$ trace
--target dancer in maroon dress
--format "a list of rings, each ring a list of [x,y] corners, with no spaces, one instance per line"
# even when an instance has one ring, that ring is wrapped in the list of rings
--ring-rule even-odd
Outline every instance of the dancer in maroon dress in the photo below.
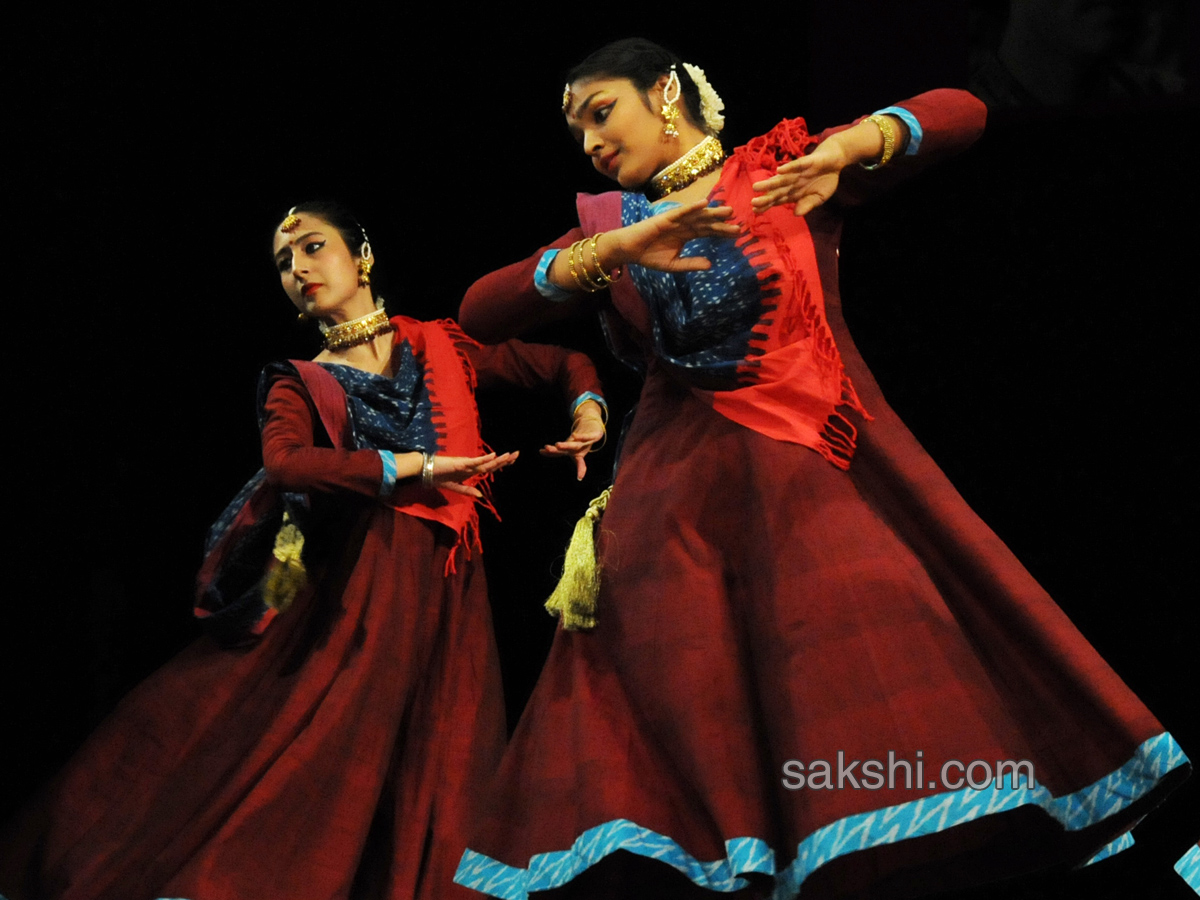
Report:
[[[602,578],[592,631],[584,611],[561,632],[502,764],[498,783],[455,879],[484,893],[515,900],[546,890],[556,897],[920,896],[1056,865],[1078,865],[1125,847],[1128,829],[1189,771],[1184,754],[987,526],[976,517],[885,402],[842,322],[836,274],[842,207],[973,143],[984,127],[984,106],[964,91],[932,91],[818,135],[793,118],[726,156],[718,141],[721,103],[700,70],[646,41],[626,41],[601,49],[570,73],[562,104],[567,124],[599,171],[618,182],[624,191],[578,198],[580,227],[525,260],[483,278],[467,294],[460,315],[465,329],[483,340],[499,340],[535,323],[599,308],[613,350],[646,373],[641,399],[623,440],[615,481],[596,539]],[[606,286],[611,302],[597,308],[588,295]]]
[[[259,387],[264,469],[214,527],[199,584],[197,610],[213,627],[213,635],[195,643],[128,696],[0,845],[0,891],[13,900],[148,900],[165,897],[193,900],[332,900],[351,897],[436,900],[468,892],[451,884],[479,792],[498,761],[506,737],[501,686],[476,533],[477,513],[489,476],[515,461],[516,453],[488,453],[479,434],[473,389],[489,383],[557,384],[574,403],[573,434],[543,452],[573,458],[582,473],[584,453],[604,434],[594,368],[582,354],[516,342],[483,348],[448,322],[423,323],[378,311],[369,286],[370,247],[355,220],[334,204],[309,204],[293,210],[275,233],[275,255],[284,289],[300,311],[326,325],[326,349],[313,360],[269,366]]]

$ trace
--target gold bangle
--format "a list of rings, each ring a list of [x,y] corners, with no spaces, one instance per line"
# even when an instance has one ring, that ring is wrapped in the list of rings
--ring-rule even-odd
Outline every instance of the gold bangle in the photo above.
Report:
[[[608,420],[608,414],[607,407],[597,402],[600,412],[599,417],[603,428],[606,428]],[[580,416],[578,409],[573,414],[573,421]]]
[[[580,242],[579,259],[579,263],[580,269],[583,279],[587,284],[591,292],[596,292],[602,290],[606,287],[606,283],[588,271],[584,253],[584,244],[588,243],[587,238]],[[595,252],[593,248],[592,254],[595,258]]]
[[[570,273],[576,284],[579,291],[588,291],[582,282],[577,272],[575,264],[575,253],[576,249],[581,247],[583,241],[578,241],[571,245],[569,252],[568,261]]]
[[[601,232],[594,235],[590,240],[590,247],[592,262],[597,274],[604,285],[608,285],[613,281],[604,270],[600,263],[597,251],[597,245],[598,239],[605,233]]]
[[[600,449],[606,444],[607,436],[608,409],[606,405],[598,402],[591,398],[587,398],[598,405],[600,413],[600,418],[603,434],[602,439],[596,444],[589,449],[589,453],[594,452]],[[574,411],[572,429],[574,432],[575,423],[579,417],[579,410],[583,403]]]
[[[590,247],[594,266],[605,287],[618,280],[623,273],[622,267],[616,267],[615,274],[610,276],[600,264],[596,247],[599,238],[605,235],[603,231],[593,236],[590,240]]]
[[[594,452],[605,446],[607,439],[607,424],[604,417],[601,418],[601,423],[603,435],[598,443],[594,443],[592,447],[589,448],[588,452]],[[574,430],[574,421],[573,423],[573,432]]]
[[[896,139],[895,126],[885,115],[873,114],[863,120],[873,122],[880,130],[884,145],[882,154],[878,162],[870,163],[861,162],[862,169],[871,170],[877,169],[887,164],[894,154]]]
[[[570,273],[579,291],[593,293],[602,290],[621,276],[622,272],[619,266],[614,276],[609,276],[604,270],[598,257],[597,241],[605,232],[600,232],[589,239],[585,238],[573,243],[568,251],[568,265]],[[584,245],[589,245],[594,273],[588,270],[586,261]]]
[[[589,241],[585,237],[578,245],[580,248],[580,259],[577,260],[580,265],[580,275],[583,276],[584,289],[591,295],[605,288],[605,283],[597,280],[595,276],[588,271],[588,265],[583,255],[583,245]]]

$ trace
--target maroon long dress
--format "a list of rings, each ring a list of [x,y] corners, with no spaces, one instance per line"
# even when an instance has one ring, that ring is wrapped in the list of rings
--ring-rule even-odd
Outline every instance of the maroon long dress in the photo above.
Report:
[[[438,900],[467,892],[450,883],[484,782],[494,771],[505,740],[504,706],[483,570],[472,533],[410,510],[455,504],[463,496],[402,484],[387,498],[378,497],[384,469],[376,449],[355,449],[345,393],[329,373],[303,362],[271,382],[264,409],[263,452],[268,487],[307,494],[333,550],[309,568],[317,583],[263,630],[260,642],[247,649],[225,649],[209,637],[198,640],[131,693],[84,745],[52,787],[10,830],[0,848],[0,891],[13,900],[155,900],[330,900],[352,897]],[[413,348],[440,449],[462,456],[482,451],[472,393],[477,375],[480,383],[558,384],[568,398],[599,389],[591,363],[582,354],[517,342],[482,348],[449,325],[397,319],[397,340]]]
[[[561,632],[504,759],[483,819],[456,876],[459,883],[510,900],[546,890],[548,897],[921,896],[1056,864],[1077,864],[1124,847],[1123,834],[1189,771],[1183,752],[986,525],[976,517],[885,401],[843,324],[837,282],[838,206],[969,144],[983,130],[983,106],[962,91],[936,91],[899,104],[921,123],[920,150],[875,173],[847,169],[834,202],[799,220],[780,207],[759,217],[750,210],[751,185],[820,141],[794,119],[732,154],[710,199],[733,207],[738,239],[696,241],[684,250],[713,260],[711,271],[670,276],[630,267],[603,313],[615,351],[644,365],[646,378],[598,537],[603,580],[593,632]],[[467,332],[493,340],[564,311],[533,289],[540,252],[475,284],[460,311]],[[638,194],[579,196],[580,227],[553,244],[555,248],[658,212]],[[986,780],[1022,760],[1030,765],[1036,783]]]

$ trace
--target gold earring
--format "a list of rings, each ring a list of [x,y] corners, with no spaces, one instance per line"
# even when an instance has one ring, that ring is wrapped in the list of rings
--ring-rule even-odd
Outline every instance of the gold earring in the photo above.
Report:
[[[370,274],[372,267],[372,261],[368,258],[360,258],[357,263],[358,273],[358,284],[363,287],[370,286]]]
[[[675,124],[681,113],[677,105],[681,92],[681,84],[674,65],[672,65],[669,79],[663,90],[663,104],[660,114],[664,121],[663,131],[665,136],[672,138],[678,137],[678,130]]]

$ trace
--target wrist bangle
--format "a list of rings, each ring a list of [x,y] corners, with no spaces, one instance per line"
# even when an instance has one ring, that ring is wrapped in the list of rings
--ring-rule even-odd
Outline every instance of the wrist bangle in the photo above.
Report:
[[[597,245],[598,240],[605,232],[600,232],[589,239],[585,238],[573,243],[568,251],[568,268],[578,290],[585,292],[592,293],[602,290],[621,276],[622,270],[618,267],[615,275],[610,276],[604,269],[598,256]],[[591,258],[591,272],[585,254],[585,245],[588,245]]]
[[[570,273],[577,286],[577,289],[581,291],[588,291],[581,280],[576,269],[575,258],[576,251],[581,248],[583,241],[578,241],[572,244],[568,252],[568,263]]]
[[[600,411],[598,416],[603,426],[606,427],[608,419],[608,412],[606,407],[597,403]],[[572,419],[586,418],[587,414],[580,411],[585,399],[580,404],[572,414]]]
[[[606,286],[616,281],[621,277],[622,271],[620,267],[615,270],[616,274],[611,276],[605,271],[600,262],[597,251],[597,242],[605,233],[601,232],[594,235],[590,240],[590,249],[594,268],[601,283]]]
[[[607,438],[607,429],[608,411],[605,405],[597,403],[600,408],[600,419],[603,435],[600,441],[589,448],[588,453],[595,452],[602,448],[606,444]],[[573,431],[574,425],[580,418],[588,418],[587,414],[580,414],[578,407],[573,415]]]
[[[607,430],[605,421],[601,419],[601,424],[603,435],[599,442],[595,443],[588,449],[588,453],[596,452],[605,446],[607,439]]]
[[[421,482],[423,487],[431,489],[434,485],[434,462],[435,454],[422,451],[422,457]]]
[[[584,252],[584,245],[588,243],[587,239],[579,241],[579,264],[583,279],[587,286],[588,292],[596,292],[602,290],[606,287],[606,282],[589,272],[585,259]],[[593,247],[592,254],[595,258],[595,251]]]
[[[860,166],[867,170],[877,169],[887,164],[894,154],[896,139],[895,126],[885,115],[874,114],[867,117],[862,121],[871,121],[879,128],[883,141],[883,151],[877,163],[870,163],[860,162]]]

